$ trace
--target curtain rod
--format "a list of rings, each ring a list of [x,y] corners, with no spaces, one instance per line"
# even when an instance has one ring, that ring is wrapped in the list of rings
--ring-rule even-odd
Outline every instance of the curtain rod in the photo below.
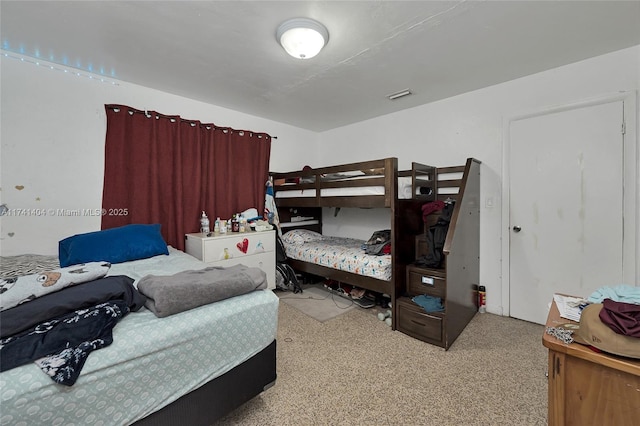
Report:
[[[152,113],[156,114],[156,118],[167,118],[171,120],[179,119],[182,122],[190,123],[193,127],[198,124],[205,127],[211,127],[217,130],[236,132],[241,133],[249,133],[250,136],[257,135],[265,135],[272,139],[278,139],[278,136],[272,136],[264,132],[256,132],[247,130],[235,129],[228,127],[224,127],[218,126],[212,123],[203,123],[198,120],[191,120],[185,119],[177,115],[175,116],[162,114],[155,111],[140,110],[124,105],[108,104],[104,106],[118,113],[120,109],[126,109],[131,113],[138,113],[143,114],[148,118],[150,118]]]

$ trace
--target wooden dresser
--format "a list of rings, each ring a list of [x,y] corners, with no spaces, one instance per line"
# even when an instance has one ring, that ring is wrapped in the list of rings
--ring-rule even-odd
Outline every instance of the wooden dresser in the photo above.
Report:
[[[543,345],[549,349],[548,362],[548,422],[549,426],[570,425],[605,425],[620,426],[640,424],[640,361],[596,352],[586,346],[576,343],[567,344],[546,333],[546,328],[543,337]],[[554,301],[547,319],[546,327],[554,327],[573,322],[561,317]]]
[[[185,252],[213,266],[231,266],[237,264],[242,264],[249,267],[259,267],[267,274],[268,288],[275,289],[275,231],[270,231],[237,233],[239,232],[230,232],[223,234],[216,234],[209,237],[201,233],[186,234]]]

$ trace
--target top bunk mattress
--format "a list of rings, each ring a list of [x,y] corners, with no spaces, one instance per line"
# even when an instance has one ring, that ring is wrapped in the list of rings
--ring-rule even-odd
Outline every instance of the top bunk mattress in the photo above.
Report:
[[[315,202],[325,207],[336,207],[329,203],[339,202],[341,206],[364,207],[390,207],[391,195],[390,185],[397,185],[397,193],[392,195],[397,199],[409,199],[428,200],[433,199],[435,176],[435,167],[413,162],[410,170],[399,171],[397,157],[389,157],[381,159],[314,168],[306,166],[301,170],[288,172],[272,172],[274,187],[274,197],[289,205],[299,198],[302,202],[302,206],[308,206],[315,203],[310,199],[316,198]],[[322,199],[327,199],[329,204],[323,203]]]
[[[320,190],[320,197],[326,197],[357,196],[373,196],[385,195],[385,186],[364,186],[362,187],[326,188]],[[398,177],[398,199],[412,199],[416,195],[423,195],[421,187],[416,188],[415,195],[413,192],[412,177]],[[275,194],[275,198],[288,198],[311,197],[316,197],[316,189],[291,190],[280,189]],[[286,184],[282,186],[287,187]]]
[[[90,354],[76,383],[70,387],[58,385],[33,363],[28,364],[0,373],[1,406],[0,424],[46,424],[85,425],[130,424],[160,409],[207,382],[227,372],[267,347],[276,337],[279,298],[269,290],[260,290],[206,305],[160,319],[145,308],[127,315],[113,328],[113,343]],[[109,275],[128,275],[137,281],[146,274],[167,275],[187,269],[201,269],[207,265],[192,257],[170,247],[169,254],[136,261],[112,265]],[[11,259],[16,264],[20,259]]]

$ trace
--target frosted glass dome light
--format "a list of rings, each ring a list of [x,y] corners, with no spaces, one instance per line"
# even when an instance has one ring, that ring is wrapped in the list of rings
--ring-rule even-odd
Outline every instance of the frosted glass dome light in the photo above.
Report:
[[[317,55],[327,43],[329,37],[328,30],[320,23],[314,20],[306,18],[295,18],[284,22],[278,27],[276,35],[278,41],[289,55],[299,59],[309,59]]]

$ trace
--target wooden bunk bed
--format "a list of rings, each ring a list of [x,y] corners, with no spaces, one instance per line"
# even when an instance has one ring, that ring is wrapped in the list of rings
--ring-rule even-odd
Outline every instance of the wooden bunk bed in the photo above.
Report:
[[[322,233],[322,207],[389,208],[391,212],[391,279],[382,280],[295,259],[289,259],[289,263],[295,270],[331,279],[390,296],[392,304],[392,327],[416,338],[448,349],[477,311],[477,287],[479,283],[479,249],[480,161],[469,157],[464,165],[447,167],[434,167],[413,162],[410,170],[398,171],[396,157],[378,160],[282,173],[272,173],[275,195],[283,232],[293,228],[303,228]],[[431,214],[425,221],[422,215],[422,205],[437,200],[455,202],[443,252],[445,257],[442,268],[428,269],[416,267],[413,262],[423,253],[424,236],[428,226],[437,221],[438,212]],[[426,313],[411,301],[411,297],[419,294],[430,294],[442,298],[445,311],[434,314]],[[342,195],[341,191],[346,189],[349,195]],[[285,190],[287,196],[277,196]]]
[[[409,206],[415,207],[435,199],[434,185],[435,167],[413,162],[411,170],[399,171],[397,158],[392,157],[383,159],[282,173],[271,173],[274,184],[274,194],[283,232],[293,228],[307,228],[321,233],[322,227],[322,207],[351,208],[389,208],[391,215],[391,279],[383,280],[290,258],[287,262],[297,271],[323,277],[379,293],[390,295],[392,307],[397,297],[403,290],[405,266],[415,260],[414,237],[422,229],[416,224],[408,227],[404,217],[404,204],[401,200],[411,201]],[[395,330],[394,314],[392,315],[392,326]],[[296,217],[304,220],[293,221]]]

